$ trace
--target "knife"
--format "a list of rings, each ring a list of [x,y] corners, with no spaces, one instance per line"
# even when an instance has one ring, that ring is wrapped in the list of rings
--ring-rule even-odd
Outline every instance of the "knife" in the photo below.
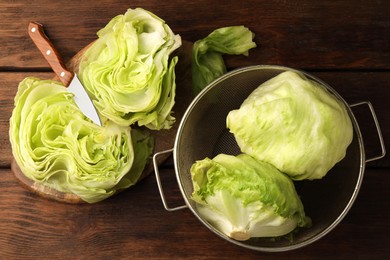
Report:
[[[43,25],[35,22],[30,22],[28,29],[29,34],[31,38],[53,70],[58,77],[61,82],[62,82],[69,92],[73,93],[74,95],[73,99],[80,109],[84,115],[90,119],[96,124],[100,126],[102,125],[100,118],[94,105],[88,94],[75,73],[67,69],[54,46],[45,34],[43,29]]]

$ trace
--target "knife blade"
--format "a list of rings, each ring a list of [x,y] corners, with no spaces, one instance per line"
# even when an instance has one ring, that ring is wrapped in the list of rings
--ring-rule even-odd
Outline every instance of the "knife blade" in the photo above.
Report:
[[[68,91],[74,94],[73,98],[75,102],[78,106],[84,115],[91,119],[94,123],[100,126],[102,125],[100,118],[96,109],[93,103],[84,87],[78,78],[76,73],[72,72],[67,69],[54,46],[44,32],[43,25],[35,22],[30,22],[29,25],[28,30],[30,37],[47,61],[59,79],[64,85]]]

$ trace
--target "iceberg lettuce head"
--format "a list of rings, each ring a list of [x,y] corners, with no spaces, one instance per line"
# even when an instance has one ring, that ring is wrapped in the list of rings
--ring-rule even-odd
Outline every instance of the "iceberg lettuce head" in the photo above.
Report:
[[[242,152],[250,155],[258,160],[267,162],[273,165],[282,172],[288,174],[293,180],[312,179],[320,179],[338,162],[345,157],[346,151],[353,138],[353,129],[351,121],[345,106],[342,101],[337,98],[317,83],[293,71],[286,71],[267,81],[254,90],[241,105],[239,109],[229,112],[227,119],[227,126],[233,134]]]
[[[154,130],[169,129],[175,120],[171,113],[174,103],[176,87],[175,78],[175,66],[178,60],[176,56],[170,59],[172,52],[182,45],[180,35],[175,35],[167,24],[157,16],[141,8],[127,10],[125,14],[114,17],[105,27],[98,31],[98,38],[87,50],[82,57],[79,68],[79,77],[85,87],[94,100],[94,104],[101,114],[117,124],[127,126],[136,123]]]
[[[77,194],[84,201],[91,203],[103,200],[118,191],[129,187],[137,182],[152,152],[153,142],[150,136],[144,132],[115,124],[109,121],[102,127],[96,125],[83,115],[73,100],[73,94],[66,91],[65,87],[56,81],[27,77],[20,83],[15,99],[15,106],[10,121],[10,128],[9,132],[13,155],[18,165],[27,178],[61,192]]]
[[[303,205],[297,194],[292,180],[268,163],[258,161],[245,153],[236,156],[220,154],[212,159],[206,158],[194,163],[190,169],[193,183],[193,189],[192,199],[197,202],[196,206],[199,214],[217,229],[226,235],[237,240],[246,240],[252,237],[273,237],[285,235],[299,227],[305,227],[310,225],[310,219],[305,216]]]

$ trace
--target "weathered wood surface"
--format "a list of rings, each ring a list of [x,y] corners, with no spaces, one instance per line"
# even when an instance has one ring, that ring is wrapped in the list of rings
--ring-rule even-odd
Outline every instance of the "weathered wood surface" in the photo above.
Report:
[[[166,212],[162,205],[154,176],[147,177],[134,187],[100,203],[95,204],[71,205],[45,199],[32,193],[20,185],[10,170],[12,155],[8,137],[9,120],[18,83],[26,76],[35,76],[48,79],[55,77],[44,59],[28,37],[27,26],[30,21],[36,21],[44,24],[45,30],[65,60],[69,61],[76,53],[96,38],[96,32],[115,16],[123,13],[129,8],[142,7],[160,16],[185,40],[192,42],[205,36],[215,28],[233,25],[245,25],[255,33],[256,49],[251,50],[249,56],[226,57],[229,70],[248,65],[273,64],[288,66],[308,71],[328,83],[350,104],[367,100],[373,104],[381,127],[386,146],[390,148],[390,2],[384,1],[217,1],[112,1],[104,0],[72,2],[39,0],[35,1],[0,1],[0,237],[0,259],[48,258],[71,259],[118,259],[122,258],[141,259],[176,259],[180,258],[203,259],[287,259],[291,258],[308,259],[334,258],[339,259],[388,259],[390,255],[389,223],[390,213],[389,189],[390,157],[368,163],[359,195],[351,210],[343,221],[329,234],[313,244],[298,250],[278,254],[257,252],[235,246],[216,236],[203,226],[189,210]],[[371,158],[379,153],[378,140],[371,117],[364,108],[354,109],[362,130],[367,157]],[[161,174],[169,202],[175,206],[183,203],[170,160],[162,166]]]
[[[155,179],[152,175],[135,187],[100,203],[92,205],[87,204],[79,205],[64,204],[45,199],[27,191],[16,182],[10,170],[0,170],[0,220],[0,259],[7,259],[42,259],[117,259],[281,259],[353,259],[388,259],[390,238],[387,233],[390,229],[388,208],[390,207],[388,183],[388,169],[367,169],[363,184],[356,202],[344,220],[332,232],[313,244],[297,250],[281,253],[264,253],[241,248],[218,237],[201,224],[195,216],[187,209],[175,212],[166,212],[162,206]],[[180,206],[183,202],[172,170],[165,169],[161,173],[170,204]]]
[[[146,1],[111,1],[107,0],[74,2],[37,0],[38,1],[1,1],[0,6],[1,13],[0,26],[1,35],[0,42],[1,49],[0,67],[11,69],[16,68],[49,68],[46,63],[26,36],[27,25],[32,20],[45,24],[45,30],[66,61],[96,38],[96,32],[113,17],[124,12],[129,8],[142,7],[153,12],[164,19],[176,33],[180,34],[184,39],[192,42],[207,35],[215,28],[232,25],[245,25],[255,33],[259,48],[251,52],[251,59],[240,60],[239,65],[250,64],[255,60],[259,63],[280,64],[303,68],[389,69],[390,52],[389,31],[390,8],[388,1],[321,1],[317,3],[310,1],[222,1],[160,1],[156,0]]]

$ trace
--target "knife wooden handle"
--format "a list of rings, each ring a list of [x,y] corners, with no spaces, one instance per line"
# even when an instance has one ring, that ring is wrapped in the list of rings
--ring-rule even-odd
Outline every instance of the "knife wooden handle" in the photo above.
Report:
[[[29,23],[28,31],[31,38],[53,70],[62,83],[63,83],[67,88],[74,76],[74,73],[66,69],[66,67],[63,62],[54,46],[45,34],[42,25],[38,23],[34,22]]]

